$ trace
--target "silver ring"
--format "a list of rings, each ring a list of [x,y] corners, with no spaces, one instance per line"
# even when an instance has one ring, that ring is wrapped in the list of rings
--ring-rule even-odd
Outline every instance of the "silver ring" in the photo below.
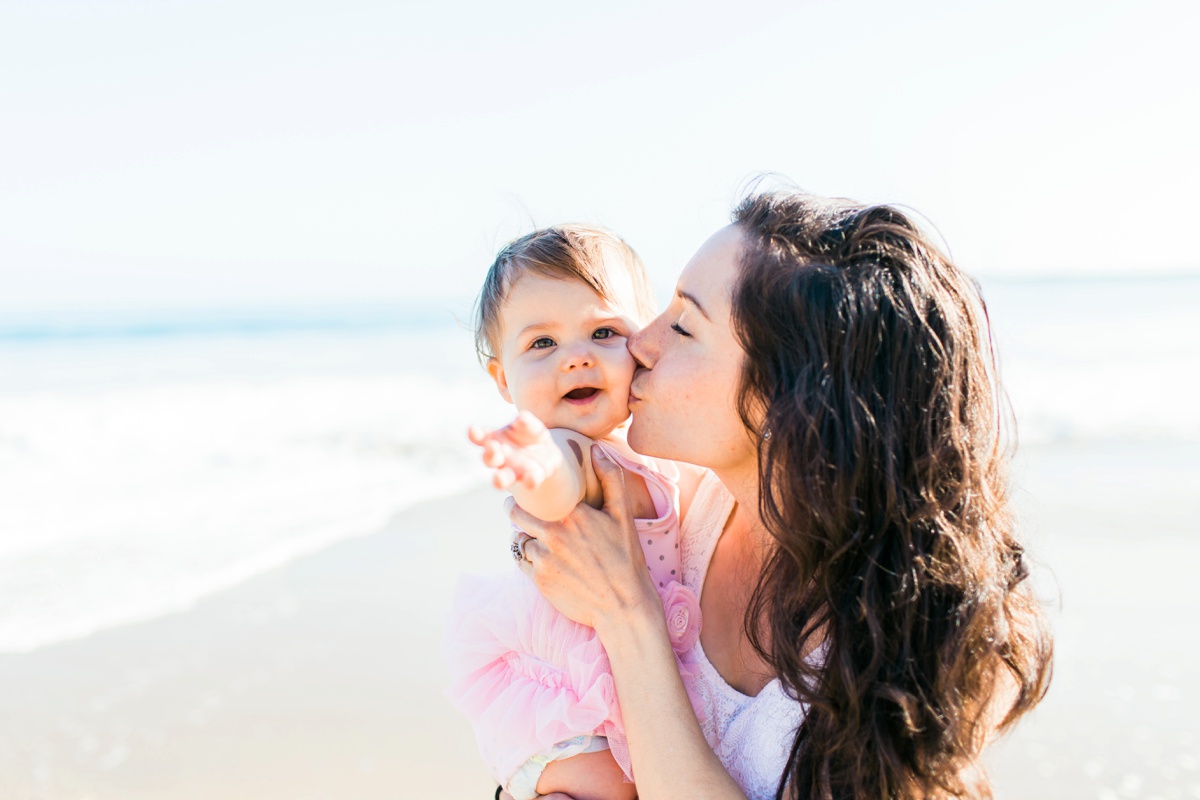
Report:
[[[526,535],[513,540],[510,547],[511,552],[515,561],[519,562],[527,560],[524,550],[526,542],[532,537]]]

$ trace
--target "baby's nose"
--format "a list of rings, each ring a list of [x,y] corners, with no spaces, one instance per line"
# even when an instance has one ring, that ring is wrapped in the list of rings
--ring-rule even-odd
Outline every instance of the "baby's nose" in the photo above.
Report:
[[[567,354],[563,362],[563,369],[568,370],[593,366],[595,362],[594,356],[590,349],[585,347],[578,347],[570,350]]]

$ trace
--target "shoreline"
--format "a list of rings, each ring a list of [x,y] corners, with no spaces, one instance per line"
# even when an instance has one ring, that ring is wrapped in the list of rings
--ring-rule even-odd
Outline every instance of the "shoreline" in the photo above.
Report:
[[[318,557],[326,551],[346,542],[384,534],[411,510],[442,501],[473,494],[484,486],[484,480],[463,480],[451,490],[434,492],[432,497],[407,502],[391,513],[388,521],[372,530],[336,537],[327,535],[294,542],[284,542],[269,550],[248,555],[228,566],[192,580],[186,593],[170,602],[147,609],[114,614],[72,624],[62,624],[54,636],[31,646],[0,650],[0,658],[35,654],[44,649],[81,641],[119,629],[150,623],[191,612],[208,599],[236,590],[243,585],[301,560]]]

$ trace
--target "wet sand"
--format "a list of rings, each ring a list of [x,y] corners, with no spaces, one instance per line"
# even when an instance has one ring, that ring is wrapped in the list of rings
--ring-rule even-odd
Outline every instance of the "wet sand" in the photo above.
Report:
[[[507,536],[498,493],[481,490],[410,509],[375,535],[338,544],[201,602],[193,610],[24,654],[0,656],[0,798],[56,800],[302,798],[490,797],[492,784],[478,760],[468,728],[443,700],[438,640],[453,578],[459,571],[505,569]],[[1200,445],[1111,443],[1027,448],[1019,459],[1017,500],[1042,592],[1052,606],[1057,638],[1057,670],[1046,704],[989,754],[999,798],[1200,798],[1200,695],[1193,683],[1200,670],[1200,639],[1195,632],[1200,603]]]
[[[1038,577],[1043,595],[1052,606],[1056,637],[1056,670],[1047,700],[1008,737],[995,747],[990,759],[999,798],[1200,798],[1200,633],[1200,446],[1193,443],[1124,443],[1029,448],[1019,460],[1017,505],[1040,567]]]
[[[0,798],[135,800],[316,798],[489,797],[493,786],[477,757],[469,730],[443,699],[439,638],[453,574],[459,569],[505,568],[508,536],[497,493],[485,490],[405,511],[379,534],[340,544],[203,601],[191,611],[21,655],[0,657]]]

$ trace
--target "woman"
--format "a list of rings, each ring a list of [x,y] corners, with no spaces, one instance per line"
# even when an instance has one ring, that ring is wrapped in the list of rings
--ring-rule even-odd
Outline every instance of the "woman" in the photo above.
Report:
[[[986,742],[1039,702],[1048,684],[1052,648],[1045,621],[1031,592],[1006,503],[1006,454],[1000,443],[1001,404],[985,311],[974,286],[898,210],[788,193],[766,193],[743,201],[730,225],[707,241],[685,269],[670,307],[628,344],[640,366],[632,384],[630,445],[642,453],[706,468],[682,484],[684,582],[700,593],[704,627],[696,650],[704,670],[711,714],[698,724],[678,676],[663,617],[627,512],[618,469],[593,455],[607,498],[600,511],[581,506],[563,522],[547,525],[511,505],[510,517],[528,535],[522,566],[550,601],[570,618],[595,628],[610,657],[642,800],[665,798],[912,798],[990,795],[978,758]]]

